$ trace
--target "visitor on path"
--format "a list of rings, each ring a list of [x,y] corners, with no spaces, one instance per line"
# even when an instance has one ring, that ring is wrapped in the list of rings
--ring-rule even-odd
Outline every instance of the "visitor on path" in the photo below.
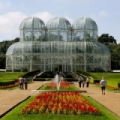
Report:
[[[20,76],[19,81],[19,87],[22,91],[23,87],[23,80],[22,76]]]
[[[24,84],[26,91],[28,87],[28,78],[26,76],[24,79]]]
[[[89,87],[90,79],[89,75],[87,78],[86,76],[86,87]]]
[[[83,88],[84,87],[85,81],[83,78],[82,83]]]
[[[78,79],[79,87],[81,87],[82,81],[82,80],[81,76],[78,76]]]
[[[58,72],[57,72],[54,78],[54,82],[56,83],[57,89],[58,91],[60,87],[60,77]]]
[[[101,88],[102,90],[102,94],[105,95],[105,88],[107,84],[105,80],[104,79],[103,77],[100,82]]]

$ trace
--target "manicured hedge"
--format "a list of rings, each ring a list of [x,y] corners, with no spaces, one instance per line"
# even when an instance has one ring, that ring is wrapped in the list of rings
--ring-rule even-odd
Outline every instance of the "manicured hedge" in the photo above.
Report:
[[[1,82],[0,81],[0,86],[4,86],[13,84],[19,80],[11,80],[13,81]]]
[[[93,83],[100,83],[100,80],[94,80]]]
[[[24,77],[28,77],[36,75],[38,73],[40,73],[40,70],[32,70],[34,71],[27,72],[27,73],[22,76]]]
[[[97,76],[91,74],[91,73],[80,70],[76,70],[78,71],[76,72],[78,75],[82,74],[86,76],[90,76],[95,79],[97,79]]]

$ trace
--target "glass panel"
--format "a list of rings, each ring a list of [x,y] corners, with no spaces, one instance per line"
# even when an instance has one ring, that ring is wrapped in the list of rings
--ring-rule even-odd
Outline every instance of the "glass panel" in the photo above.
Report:
[[[50,41],[58,41],[58,33],[56,31],[52,31],[50,34]]]
[[[93,37],[96,42],[98,38],[98,32],[96,31],[94,31],[94,36]]]
[[[86,53],[93,53],[93,48],[94,50],[95,46],[93,43],[89,42],[88,41],[86,48]]]
[[[31,41],[32,39],[32,33],[29,31],[25,33],[25,41]]]
[[[74,42],[72,45],[72,53],[76,53],[76,46]]]
[[[39,56],[34,56],[36,57],[33,57],[32,63],[35,64],[39,64],[40,60]]]
[[[9,58],[7,58],[7,63],[8,65],[12,65],[12,60],[9,56]]]
[[[27,43],[26,45],[25,43],[23,49],[24,53],[32,53],[31,43]]]
[[[64,45],[61,41],[59,44],[59,53],[64,53]]]
[[[76,33],[75,41],[79,41],[84,40],[84,33],[80,31]]]
[[[60,32],[59,41],[67,41],[67,35],[65,31],[61,31],[63,32]]]
[[[26,56],[24,56],[23,59],[23,64],[30,64],[30,61],[28,57]]]
[[[86,32],[85,36],[86,40],[87,41],[93,41],[93,31],[89,30],[87,31]]]
[[[34,35],[34,37],[33,37],[35,41],[39,41],[42,40],[42,37],[40,32],[35,32]]]
[[[41,52],[40,45],[39,44],[36,44],[32,45],[32,52],[35,53],[40,53]]]

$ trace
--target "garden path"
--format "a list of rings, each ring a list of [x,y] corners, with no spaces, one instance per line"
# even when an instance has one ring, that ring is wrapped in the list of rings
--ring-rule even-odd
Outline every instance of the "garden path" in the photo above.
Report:
[[[120,91],[119,93],[111,92],[106,90],[106,94],[104,95],[102,95],[102,93],[101,89],[97,87],[93,84],[90,84],[89,88],[84,87],[83,89],[83,87],[79,88],[79,86],[77,82],[74,83],[76,87],[82,90],[87,90],[87,93],[81,93],[87,96],[89,96],[96,101],[105,107],[114,114],[120,118]]]
[[[42,84],[42,82],[35,82],[32,84],[28,84],[28,89],[26,90],[20,90],[19,88],[12,90],[0,90],[0,118],[8,111],[14,106],[18,104],[22,101],[23,101],[29,97],[29,96],[34,95],[31,91],[31,90],[36,89],[38,89]]]
[[[36,93],[30,91],[32,90],[36,90],[44,83],[42,82],[35,82],[31,84],[28,84],[28,90],[21,90],[18,88],[14,90],[0,90],[0,118],[10,109],[14,106],[22,101],[23,101],[28,97],[32,95],[36,95]],[[96,87],[96,86],[92,84],[91,83],[89,88],[83,87],[85,88],[79,88],[78,83],[76,82],[74,82],[75,86],[81,90],[87,90],[87,93],[81,93],[88,96],[89,96],[105,107],[111,111],[117,116],[120,118],[120,93],[117,93],[106,91],[106,95],[102,95],[101,90],[101,89]]]

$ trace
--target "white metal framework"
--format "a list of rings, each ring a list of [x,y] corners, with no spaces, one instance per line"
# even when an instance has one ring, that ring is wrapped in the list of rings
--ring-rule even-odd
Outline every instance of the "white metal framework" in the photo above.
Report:
[[[54,18],[49,21],[48,22],[46,26],[45,26],[44,22],[40,19],[35,17],[29,17],[31,18],[27,18],[21,23],[20,28],[20,42],[15,43],[8,48],[6,55],[6,70],[8,71],[21,70],[22,68],[26,68],[28,70],[40,69],[42,71],[57,71],[55,70],[62,71],[76,71],[79,69],[86,71],[92,71],[96,69],[101,69],[105,71],[110,71],[111,67],[111,56],[109,51],[107,47],[98,41],[98,29],[96,23],[92,19],[88,18],[82,18],[78,19],[74,22],[72,26],[71,25],[67,19],[63,18]]]

